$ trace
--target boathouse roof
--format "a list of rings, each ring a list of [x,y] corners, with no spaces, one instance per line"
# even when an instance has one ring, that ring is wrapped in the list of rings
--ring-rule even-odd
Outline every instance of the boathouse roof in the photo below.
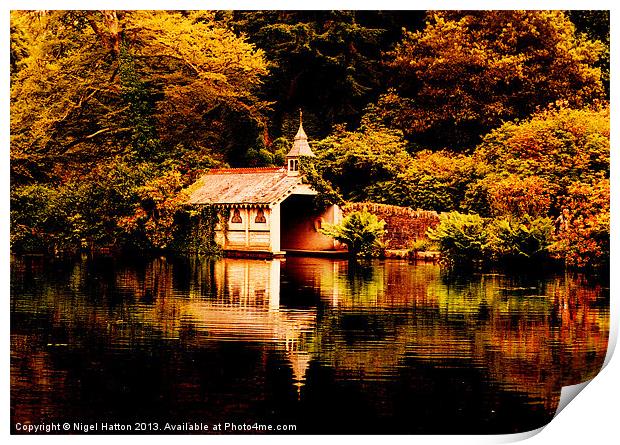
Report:
[[[279,203],[295,191],[295,189],[302,185],[302,178],[298,176],[288,176],[286,167],[271,167],[269,168],[250,168],[212,169],[202,176],[189,190],[188,204],[235,204],[239,205],[248,204],[262,204],[266,205]]]

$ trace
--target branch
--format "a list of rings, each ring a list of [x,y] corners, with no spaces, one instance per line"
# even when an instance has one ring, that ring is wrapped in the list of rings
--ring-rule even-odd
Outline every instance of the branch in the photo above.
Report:
[[[200,77],[201,72],[196,66],[186,59],[180,56],[164,53],[165,54],[147,55],[140,55],[136,57],[143,57],[149,58],[147,57],[155,58],[168,57],[182,62],[190,68]],[[175,49],[171,46],[162,42],[158,43],[165,48],[175,51]]]
[[[112,134],[119,133],[125,131],[130,131],[133,129],[129,127],[114,129],[107,127],[93,133],[89,135],[78,138],[71,142],[66,145],[58,154],[62,154],[66,153],[74,146],[87,141],[94,138],[99,135],[104,133],[108,133]]]
[[[82,108],[81,107],[84,102],[84,101],[88,100],[92,97],[99,91],[98,89],[94,89],[90,94],[86,95],[82,95],[79,100],[78,103],[69,108],[64,115],[57,122],[61,122],[65,120],[69,116],[71,112],[78,108]]]

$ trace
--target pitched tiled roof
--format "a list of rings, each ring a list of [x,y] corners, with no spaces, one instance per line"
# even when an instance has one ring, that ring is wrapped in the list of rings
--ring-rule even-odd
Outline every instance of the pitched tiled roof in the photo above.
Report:
[[[279,202],[291,193],[302,181],[301,176],[288,176],[286,168],[278,167],[274,168],[247,168],[225,169],[212,169],[202,176],[189,190],[188,204],[270,204]]]

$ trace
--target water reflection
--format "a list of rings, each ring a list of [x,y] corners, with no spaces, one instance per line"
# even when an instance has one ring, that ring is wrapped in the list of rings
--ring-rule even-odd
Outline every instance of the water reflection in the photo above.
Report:
[[[340,260],[305,258],[267,261],[234,259],[211,261],[197,258],[157,259],[143,261],[103,258],[51,263],[39,258],[13,258],[11,272],[11,412],[13,421],[93,420],[152,421],[235,421],[298,424],[298,433],[507,433],[533,429],[549,421],[555,410],[561,387],[592,378],[601,367],[606,351],[608,331],[608,287],[601,283],[588,283],[582,276],[566,274],[531,277],[501,274],[482,274],[456,279],[442,275],[437,265],[413,265],[398,261],[379,261],[355,266]]]

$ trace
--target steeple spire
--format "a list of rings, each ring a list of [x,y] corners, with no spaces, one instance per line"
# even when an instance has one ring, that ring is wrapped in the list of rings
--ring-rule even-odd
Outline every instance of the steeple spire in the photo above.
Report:
[[[300,140],[304,140],[307,141],[307,137],[303,128],[303,116],[301,108],[299,111],[299,128],[297,133],[295,136],[294,141]],[[299,154],[302,156],[307,156],[307,154],[303,153]],[[307,143],[305,145],[307,146],[311,153],[311,151]],[[313,156],[313,153],[312,155],[309,156]]]
[[[308,139],[303,127],[303,122],[302,120],[303,116],[301,108],[299,111],[299,128],[294,138],[293,145],[286,157],[287,159],[287,170],[289,175],[299,175],[299,157],[304,156],[315,157],[308,143]]]

